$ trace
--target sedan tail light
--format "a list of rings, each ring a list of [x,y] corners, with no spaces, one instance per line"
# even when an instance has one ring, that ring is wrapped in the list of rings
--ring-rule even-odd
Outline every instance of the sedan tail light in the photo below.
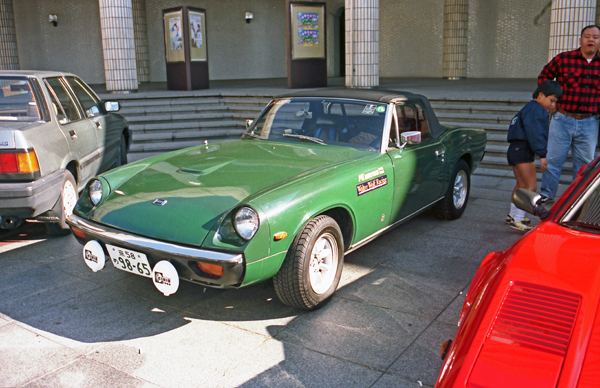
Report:
[[[34,150],[12,150],[9,152],[0,152],[0,174],[7,174],[6,178],[17,178],[21,177],[29,179],[34,179],[40,176],[40,170],[37,156]]]

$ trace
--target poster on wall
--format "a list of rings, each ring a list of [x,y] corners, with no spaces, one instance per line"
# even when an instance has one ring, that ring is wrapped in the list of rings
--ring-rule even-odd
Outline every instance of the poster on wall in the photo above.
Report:
[[[192,61],[207,61],[206,36],[205,13],[189,11],[188,16],[190,29],[189,33],[190,41],[190,56]]]
[[[324,30],[324,6],[301,5],[291,4],[291,27],[292,49],[292,59],[325,58],[325,45],[323,41],[326,37],[320,33]]]
[[[183,42],[182,15],[180,11],[169,13],[164,15],[165,29],[165,35],[167,62],[183,62],[185,58],[183,46]]]

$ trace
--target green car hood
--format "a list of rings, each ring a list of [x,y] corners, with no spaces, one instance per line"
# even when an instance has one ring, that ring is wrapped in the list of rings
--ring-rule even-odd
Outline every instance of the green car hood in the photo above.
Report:
[[[332,165],[371,156],[372,152],[360,151],[352,148],[303,143],[289,143],[255,140],[238,140],[191,148],[185,152],[174,153],[151,159],[152,163],[141,161],[103,175],[111,185],[111,194],[93,211],[92,220],[137,234],[168,241],[200,246],[207,234],[223,214],[243,201],[248,202],[257,195],[294,178],[298,179]],[[121,175],[128,169],[135,172],[124,180]],[[162,207],[152,203],[157,199],[167,200]],[[111,179],[111,174],[122,179]]]

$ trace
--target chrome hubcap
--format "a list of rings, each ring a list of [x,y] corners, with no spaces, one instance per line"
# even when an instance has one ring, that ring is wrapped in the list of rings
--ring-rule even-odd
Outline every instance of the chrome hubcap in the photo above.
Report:
[[[335,277],[338,261],[338,248],[335,238],[330,233],[326,233],[319,237],[312,250],[310,255],[309,272],[309,279],[311,287],[316,294],[323,294],[329,289],[333,282]]]
[[[466,172],[464,170],[460,170],[455,179],[453,190],[453,202],[456,209],[460,209],[464,205],[467,196],[468,180]]]

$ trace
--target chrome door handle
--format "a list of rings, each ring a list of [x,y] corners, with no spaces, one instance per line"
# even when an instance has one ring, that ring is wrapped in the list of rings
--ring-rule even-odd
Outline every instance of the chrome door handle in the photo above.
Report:
[[[69,133],[70,136],[72,140],[76,140],[77,139],[77,135],[75,131],[74,130],[70,130]]]
[[[98,130],[102,130],[102,127],[100,122],[96,122],[96,125]]]

